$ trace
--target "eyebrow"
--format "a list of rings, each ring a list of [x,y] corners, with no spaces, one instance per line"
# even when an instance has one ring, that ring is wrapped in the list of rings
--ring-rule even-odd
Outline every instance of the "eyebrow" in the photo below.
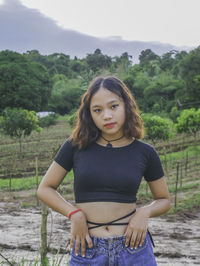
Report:
[[[110,104],[114,102],[118,102],[118,100],[113,100],[111,101],[110,101],[106,104]],[[92,108],[99,107],[101,107],[101,105],[93,105]]]

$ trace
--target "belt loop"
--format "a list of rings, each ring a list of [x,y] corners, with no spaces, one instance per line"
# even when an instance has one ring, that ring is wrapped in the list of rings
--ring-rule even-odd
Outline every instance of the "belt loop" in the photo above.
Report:
[[[94,246],[97,246],[98,242],[98,238],[96,237],[94,237]]]

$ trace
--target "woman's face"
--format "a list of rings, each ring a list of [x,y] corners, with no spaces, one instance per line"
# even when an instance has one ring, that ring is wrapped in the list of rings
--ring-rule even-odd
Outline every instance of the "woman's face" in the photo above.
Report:
[[[101,130],[102,134],[105,138],[112,139],[120,137],[123,135],[123,127],[125,120],[125,107],[123,99],[121,98],[116,94],[106,89],[102,88],[100,88],[93,96],[90,103],[90,110],[92,118],[96,126]]]

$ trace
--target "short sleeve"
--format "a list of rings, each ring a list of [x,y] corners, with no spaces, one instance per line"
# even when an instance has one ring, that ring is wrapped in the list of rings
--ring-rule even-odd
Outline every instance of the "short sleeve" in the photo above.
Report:
[[[152,147],[151,148],[151,149],[148,160],[146,169],[145,170],[144,177],[147,182],[150,182],[158,179],[164,176],[164,171],[161,162],[160,158],[156,150]]]
[[[57,153],[54,159],[55,163],[56,162],[66,170],[69,172],[72,169],[73,165],[73,147],[70,141],[68,139],[61,147]]]

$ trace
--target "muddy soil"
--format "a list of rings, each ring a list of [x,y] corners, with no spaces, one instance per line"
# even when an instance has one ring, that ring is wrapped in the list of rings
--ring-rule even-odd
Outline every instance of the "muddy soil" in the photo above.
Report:
[[[200,209],[190,212],[188,212],[156,218],[152,218],[150,221],[149,228],[153,236],[156,247],[154,249],[158,265],[167,265],[171,266],[188,265],[200,265]],[[9,265],[4,258],[6,258],[15,265],[35,265],[34,262],[40,259],[40,255],[39,251],[40,247],[40,235],[41,213],[41,208],[21,208],[20,202],[2,202],[0,204],[0,265]],[[51,265],[56,265],[61,258],[62,260],[60,265],[67,265],[67,261],[69,260],[69,237],[70,225],[67,219],[61,215],[55,212],[50,212],[48,216],[48,242],[51,249],[48,255]],[[60,254],[55,254],[59,248]],[[15,264],[11,261],[17,262]]]

